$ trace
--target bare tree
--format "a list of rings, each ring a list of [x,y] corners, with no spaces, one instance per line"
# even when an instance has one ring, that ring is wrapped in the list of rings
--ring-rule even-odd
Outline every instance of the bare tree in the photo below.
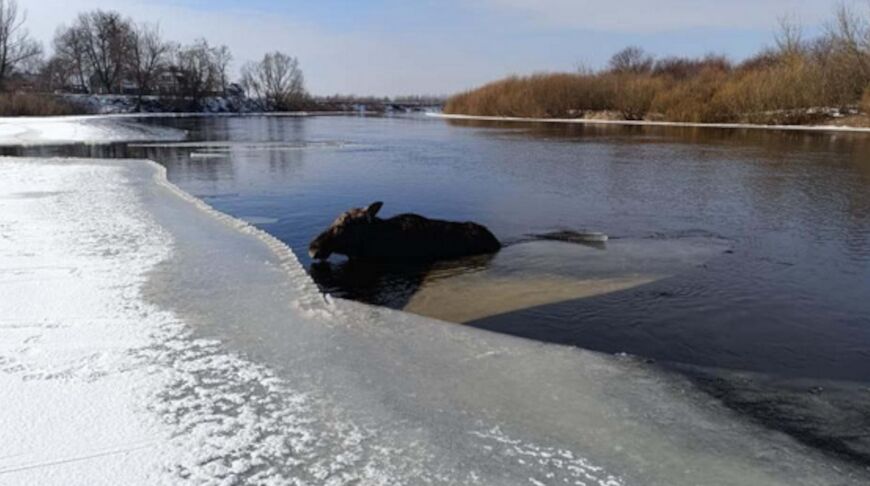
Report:
[[[180,82],[181,94],[189,100],[191,109],[198,109],[203,98],[207,95],[216,91],[220,84],[220,72],[216,58],[216,50],[210,46],[205,39],[199,39],[192,44],[181,48],[176,52],[175,67],[180,75]]]
[[[784,16],[779,18],[779,31],[776,36],[776,44],[780,53],[788,57],[794,57],[803,53],[805,49],[803,26],[792,16]]]
[[[80,89],[90,91],[90,85],[88,81],[92,72],[86,56],[83,38],[79,30],[62,26],[56,30],[53,44],[55,53],[52,59],[48,62],[57,66],[63,66],[68,76],[63,80],[64,86],[73,79]]]
[[[160,72],[166,68],[172,48],[171,44],[162,40],[158,25],[143,24],[134,28],[131,34],[132,38],[128,63],[130,76],[136,81],[138,95],[137,103],[141,108],[142,95],[153,92],[156,79]]]
[[[8,78],[27,65],[40,57],[42,53],[41,46],[35,40],[31,39],[28,32],[23,26],[26,19],[26,11],[19,13],[17,0],[0,0],[0,89],[4,88]]]
[[[82,83],[87,86],[95,82],[98,89],[107,93],[115,92],[119,90],[127,59],[131,51],[133,30],[131,22],[121,16],[118,12],[97,10],[80,14],[71,27],[61,29],[56,38],[56,45],[60,42],[60,50],[68,54],[80,68],[79,77]]]
[[[827,74],[839,91],[851,102],[861,97],[865,88],[870,84],[870,48],[867,44],[870,37],[870,26],[865,19],[844,3],[836,9],[834,22],[828,26],[827,38],[830,45],[830,58],[828,59]]]
[[[304,78],[297,59],[279,52],[273,52],[265,55],[261,61],[247,63],[242,70],[242,85],[251,96],[261,99],[269,110],[288,110],[298,108],[305,99]]]
[[[870,36],[870,27],[865,19],[858,14],[851,8],[847,4],[843,3],[836,9],[834,24],[828,27],[829,35],[833,38],[840,48],[849,53],[853,58],[853,62],[856,62],[861,68],[866,75],[868,68],[868,54],[866,50],[866,43]]]
[[[55,55],[42,65],[39,71],[39,81],[41,88],[46,91],[59,90],[63,90],[67,88],[75,74],[75,70],[66,58]]]
[[[229,49],[226,45],[222,45],[213,49],[214,61],[218,72],[219,88],[222,93],[226,94],[229,83],[229,66],[232,61],[233,57]]]
[[[628,47],[613,55],[609,62],[609,67],[612,72],[619,73],[646,74],[650,72],[654,65],[654,58],[639,47]]]

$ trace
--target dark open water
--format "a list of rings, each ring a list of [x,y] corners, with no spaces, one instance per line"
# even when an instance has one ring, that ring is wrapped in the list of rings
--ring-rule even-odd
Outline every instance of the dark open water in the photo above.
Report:
[[[691,375],[703,387],[739,411],[827,450],[870,463],[870,135],[731,130],[448,122],[422,117],[367,118],[355,117],[232,117],[146,120],[189,130],[191,141],[235,142],[231,144],[188,146],[154,144],[3,149],[7,154],[60,155],[151,158],[167,166],[170,180],[224,212],[251,221],[290,245],[324,290],[346,297],[398,308],[419,306],[430,314],[452,306],[475,307],[468,299],[493,298],[495,306],[461,321],[482,328],[612,353],[626,352]],[[308,242],[344,209],[384,200],[383,216],[407,212],[486,224],[501,240],[514,243],[493,260],[477,259],[424,268],[353,265],[336,259],[328,265],[311,266],[306,250]],[[528,234],[564,228],[602,231],[614,238],[603,248],[574,247],[564,243],[526,242]],[[571,298],[559,290],[591,279],[633,279],[647,283],[585,298]],[[524,303],[515,298],[523,284],[543,297]],[[431,289],[439,291],[434,301],[421,298]],[[500,311],[498,299],[518,301]]]

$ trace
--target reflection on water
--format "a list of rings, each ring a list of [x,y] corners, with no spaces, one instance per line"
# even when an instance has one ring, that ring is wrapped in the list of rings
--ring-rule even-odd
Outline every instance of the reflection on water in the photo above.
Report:
[[[870,141],[868,135],[680,128],[446,122],[422,118],[278,117],[146,119],[190,131],[190,144],[153,144],[3,149],[4,153],[149,158],[166,165],[170,180],[225,212],[249,220],[289,244],[321,287],[337,295],[447,318],[488,329],[608,352],[627,352],[685,369],[721,370],[778,377],[759,388],[768,391],[789,380],[838,380],[866,385],[870,378]],[[502,241],[516,242],[490,260],[465,260],[420,267],[377,265],[337,260],[313,266],[305,248],[340,212],[378,200],[385,201],[382,217],[411,211],[435,218],[476,221],[489,227]],[[600,231],[614,237],[602,250],[561,243],[529,242],[527,236],[565,229]],[[726,391],[732,405],[769,422],[770,401],[739,392],[759,387],[731,385]],[[830,447],[866,460],[870,457],[870,440],[832,431],[845,446]],[[814,443],[821,432],[809,418],[792,433]],[[851,413],[870,417],[868,406],[848,401]],[[826,404],[826,393],[812,395]]]

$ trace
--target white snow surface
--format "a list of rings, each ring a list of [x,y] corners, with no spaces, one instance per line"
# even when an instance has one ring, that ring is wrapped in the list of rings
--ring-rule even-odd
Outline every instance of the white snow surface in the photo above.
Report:
[[[27,145],[43,145],[77,143],[104,143],[163,140],[168,141],[182,140],[186,137],[185,131],[136,123],[123,116],[67,116],[63,117],[0,117],[0,146]]]
[[[673,379],[632,360],[518,339],[321,296],[287,247],[245,223],[220,214],[168,183],[161,167],[145,161],[42,160],[9,158],[0,162],[0,484],[26,485],[173,484],[391,485],[396,484],[563,484],[582,485],[665,484],[756,485],[867,484],[867,472],[821,455],[788,438],[744,422],[679,379]]]
[[[139,294],[147,271],[171,252],[171,236],[156,225],[133,195],[123,170],[89,165],[48,164],[0,161],[0,325],[0,430],[4,439],[0,445],[0,484],[169,484],[184,480],[194,483],[213,481],[222,469],[251,470],[258,462],[251,454],[222,466],[210,461],[239,451],[259,433],[255,426],[281,427],[287,442],[264,440],[257,447],[266,451],[305,442],[305,434],[292,415],[305,398],[291,395],[272,416],[251,420],[254,413],[233,388],[255,379],[266,395],[281,386],[264,369],[217,350],[214,342],[188,339],[183,324],[176,316],[143,302]],[[224,380],[196,390],[196,395],[183,400],[158,402],[162,393],[183,393],[203,370],[228,373]],[[211,409],[234,408],[234,414],[215,414]],[[235,435],[237,440],[214,441],[223,434]]]

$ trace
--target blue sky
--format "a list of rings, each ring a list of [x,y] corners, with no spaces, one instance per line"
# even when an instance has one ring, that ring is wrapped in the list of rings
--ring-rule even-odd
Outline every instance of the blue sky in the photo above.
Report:
[[[275,0],[27,0],[18,2],[29,11],[29,29],[48,45],[58,24],[69,21],[75,12],[95,8],[114,9],[141,21],[158,22],[167,37],[184,42],[200,37],[231,46],[237,66],[268,51],[281,50],[299,58],[306,75],[306,86],[315,94],[349,93],[383,95],[420,94],[450,94],[509,74],[572,70],[580,64],[597,68],[605,63],[612,53],[627,45],[639,45],[658,55],[699,55],[709,52],[723,53],[738,61],[771,43],[778,19],[785,14],[800,20],[810,34],[821,30],[839,0],[507,0],[358,0],[283,1]],[[861,0],[846,0],[869,15],[870,5]]]

